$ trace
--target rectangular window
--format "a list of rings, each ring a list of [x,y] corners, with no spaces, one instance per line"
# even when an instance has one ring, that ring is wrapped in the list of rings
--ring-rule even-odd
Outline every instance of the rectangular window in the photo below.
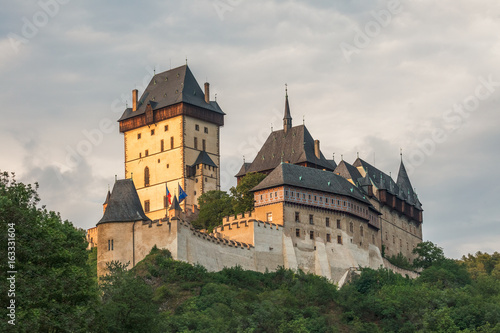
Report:
[[[300,222],[300,213],[299,212],[295,212],[295,222]]]
[[[168,125],[165,125],[164,128],[165,133],[167,130],[168,132],[168,127],[169,129]]]
[[[202,150],[205,151],[206,151],[206,140],[204,139],[202,139]]]
[[[296,237],[300,237],[300,229],[296,229]]]
[[[310,231],[310,239],[313,240],[314,238],[314,231]]]
[[[342,244],[342,237],[343,236],[339,235],[337,237],[337,242],[338,244]]]
[[[309,224],[312,225],[314,224],[313,215],[311,215],[313,214],[309,215]]]
[[[108,239],[108,251],[111,250],[111,240]]]
[[[111,243],[111,250],[114,250],[114,241],[112,238]]]
[[[141,133],[138,133],[137,135],[137,139],[141,139]]]
[[[139,153],[139,158],[142,158],[142,152]]]
[[[199,131],[199,125],[196,124],[195,126],[195,130],[198,131]]]
[[[170,140],[170,148],[173,149],[174,147],[174,137],[171,137]]]
[[[330,234],[326,234],[326,240],[327,242],[331,242],[331,235]]]
[[[164,140],[162,139],[160,143],[161,143],[161,152],[165,151],[164,150]]]
[[[326,217],[326,227],[329,227],[330,225],[330,221],[329,217]]]
[[[153,129],[151,129],[151,135],[154,135],[155,134],[155,130]]]
[[[314,196],[314,201],[317,201],[317,196]]]
[[[339,219],[337,219],[337,229],[341,229],[341,220]]]
[[[285,195],[288,196],[288,191],[285,191]]]
[[[197,137],[194,137],[194,149],[198,149],[198,141]]]
[[[266,214],[267,218],[268,223],[269,222],[272,222],[272,212],[270,212]]]
[[[144,209],[146,213],[150,211],[150,202],[151,201],[147,200],[145,201],[144,202]]]
[[[270,198],[272,198],[273,194],[272,191],[270,194]]]
[[[149,151],[147,150],[145,150],[145,156],[148,156],[149,155]]]
[[[204,127],[204,133],[208,133],[208,128],[206,127]]]

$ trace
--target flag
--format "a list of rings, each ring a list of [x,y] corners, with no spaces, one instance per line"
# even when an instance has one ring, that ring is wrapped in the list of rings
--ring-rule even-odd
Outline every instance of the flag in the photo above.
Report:
[[[168,204],[171,205],[171,195],[168,189],[168,186],[166,182],[166,195],[168,200]]]
[[[181,203],[187,196],[187,195],[184,191],[180,185],[179,183],[178,185],[179,191],[179,195],[178,200],[179,198],[179,203]]]

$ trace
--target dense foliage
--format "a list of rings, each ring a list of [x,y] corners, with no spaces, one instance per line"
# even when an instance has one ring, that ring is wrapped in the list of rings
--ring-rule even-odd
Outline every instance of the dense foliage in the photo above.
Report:
[[[93,318],[93,310],[97,297],[93,276],[87,262],[85,231],[76,229],[69,221],[62,221],[59,215],[44,208],[37,208],[39,198],[36,191],[38,186],[27,185],[16,182],[15,177],[4,172],[0,176],[0,234],[2,239],[0,268],[4,274],[8,271],[17,271],[14,275],[15,279],[14,297],[9,297],[8,292],[11,288],[11,284],[2,282],[0,299],[2,304],[0,331],[33,332],[86,332]],[[11,252],[15,252],[15,262],[11,268],[7,264],[7,241],[12,232],[8,232],[10,226],[14,231],[14,244],[10,242]],[[6,309],[11,300],[15,300],[15,326],[8,324]]]
[[[128,271],[125,264],[111,262],[108,267],[110,274],[95,282],[97,250],[87,251],[83,231],[75,229],[69,222],[60,220],[59,214],[35,207],[39,201],[35,187],[18,183],[8,174],[2,173],[0,180],[0,219],[2,231],[2,253],[6,256],[9,223],[15,223],[16,257],[15,267],[17,271],[15,284],[16,326],[8,325],[5,305],[9,304],[8,291],[10,284],[1,283],[2,318],[0,331],[35,332],[396,332],[500,332],[500,254],[475,253],[454,261],[445,257],[442,250],[431,242],[424,242],[415,249],[417,257],[414,261],[421,271],[420,277],[412,280],[385,269],[362,269],[361,274],[339,289],[324,278],[281,268],[274,272],[261,273],[243,270],[239,267],[227,268],[219,272],[208,272],[203,267],[173,260],[168,251],[154,248],[147,257]],[[393,260],[408,265],[404,257],[396,256]],[[0,267],[4,272],[8,272],[7,261],[3,260]]]
[[[221,224],[222,218],[226,216],[238,214],[253,210],[254,206],[254,196],[251,189],[260,183],[266,176],[260,173],[251,173],[246,175],[242,178],[237,186],[230,189],[230,195],[222,191],[207,191],[198,198],[198,204],[200,208],[198,219],[192,222],[193,226],[199,229],[205,229],[211,232],[213,228]]]

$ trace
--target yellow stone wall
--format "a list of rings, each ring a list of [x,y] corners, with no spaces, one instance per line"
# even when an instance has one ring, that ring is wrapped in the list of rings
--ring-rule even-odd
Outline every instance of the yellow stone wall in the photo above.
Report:
[[[186,178],[186,166],[191,166],[196,160],[203,147],[203,140],[205,140],[205,150],[216,165],[220,167],[219,126],[205,121],[186,116],[178,116],[150,125],[124,132],[125,157],[125,178],[133,178],[141,202],[145,210],[145,202],[149,200],[150,210],[145,214],[153,220],[165,217],[166,213],[164,202],[167,184],[173,200],[174,195],[178,195],[178,185],[182,186],[188,196],[181,204],[182,210],[192,210],[193,205],[197,205],[199,196],[207,191],[220,189],[220,168],[206,167],[197,169],[195,177]],[[150,170],[149,186],[145,186],[145,171],[146,167]],[[194,141],[195,136],[199,142],[196,150]],[[161,143],[162,139],[164,151],[161,150]],[[173,149],[170,143],[173,137]]]

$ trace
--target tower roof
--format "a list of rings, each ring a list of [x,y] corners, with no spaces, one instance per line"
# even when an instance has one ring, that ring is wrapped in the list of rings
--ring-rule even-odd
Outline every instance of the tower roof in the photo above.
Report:
[[[121,180],[117,180],[114,185],[108,201],[108,205],[101,220],[97,224],[112,222],[123,222],[146,221],[150,220],[144,213],[142,206],[132,179],[125,179]]]
[[[109,202],[109,201],[111,194],[110,190],[108,188],[108,190],[105,201],[103,204],[104,205],[108,204]]]
[[[314,140],[305,126],[305,124],[290,128],[286,134],[284,130],[275,131],[271,133],[255,158],[244,174],[240,174],[242,170],[238,173],[238,177],[250,172],[260,172],[273,170],[282,162],[286,162],[291,164],[308,163],[313,164],[322,169],[333,171],[334,168],[331,163],[327,161],[322,153],[320,153],[320,158],[315,157],[314,144]]]
[[[290,111],[289,103],[288,99],[288,95],[286,92],[285,101],[285,107],[284,116],[283,120],[288,119],[291,121],[292,119]]]
[[[175,195],[171,205],[169,209],[170,212],[170,210],[181,211],[181,207],[180,206],[176,195]]]
[[[415,205],[417,208],[421,209],[421,204],[416,194],[413,189],[408,175],[402,159],[401,161],[397,179],[397,184],[401,190],[403,196],[407,198],[407,201],[411,204]]]
[[[153,110],[156,110],[183,102],[189,104],[223,115],[225,114],[221,109],[216,101],[205,102],[205,98],[204,93],[200,87],[191,71],[187,65],[184,65],[155,75],[154,75],[138,102],[137,110],[132,112],[132,108],[127,108],[119,120],[120,121],[140,115],[145,113],[147,105],[150,104]]]

